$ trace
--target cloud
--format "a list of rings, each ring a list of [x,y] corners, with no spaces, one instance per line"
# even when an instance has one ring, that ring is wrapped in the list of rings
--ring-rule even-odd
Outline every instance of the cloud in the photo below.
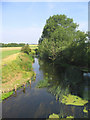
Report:
[[[9,42],[14,42],[17,43],[15,42],[19,43],[23,42],[26,43],[30,43],[30,44],[34,43],[38,43],[38,41],[40,37],[42,32],[42,28],[36,27],[28,27],[30,28],[16,29],[10,29],[4,30],[3,28],[3,32],[2,37],[3,37],[2,42],[6,43]]]

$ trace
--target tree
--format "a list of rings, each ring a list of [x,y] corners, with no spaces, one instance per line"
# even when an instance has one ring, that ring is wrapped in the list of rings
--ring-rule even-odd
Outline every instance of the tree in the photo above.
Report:
[[[40,39],[39,40],[39,48],[38,46],[39,56],[42,58],[53,61],[53,62],[57,62],[58,60],[58,64],[60,62],[70,63],[68,64],[84,65],[82,64],[86,65],[87,59],[87,46],[85,42],[86,40],[87,42],[87,34],[76,29],[78,26],[77,24],[73,22],[73,19],[69,18],[68,18],[64,15],[55,15],[51,17],[46,21],[46,25],[45,25]]]
[[[40,37],[39,43],[43,41],[44,38],[50,38],[52,33],[58,28],[61,27],[65,29],[67,29],[71,31],[73,31],[79,26],[75,23],[73,23],[73,19],[67,18],[67,16],[65,15],[53,15],[51,18],[51,15],[47,21],[46,19],[46,25],[44,27],[41,38]]]

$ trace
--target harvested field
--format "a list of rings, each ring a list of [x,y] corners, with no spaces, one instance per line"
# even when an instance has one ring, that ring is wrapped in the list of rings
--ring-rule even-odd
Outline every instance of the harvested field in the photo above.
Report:
[[[4,51],[15,50],[20,50],[22,48],[20,47],[2,47],[4,48],[0,48],[0,51]]]

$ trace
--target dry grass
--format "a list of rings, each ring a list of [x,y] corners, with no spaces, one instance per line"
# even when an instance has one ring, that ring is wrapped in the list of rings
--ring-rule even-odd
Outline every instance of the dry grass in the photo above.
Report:
[[[4,48],[0,48],[0,51],[4,51],[15,50],[19,50],[23,47],[2,47]],[[29,45],[31,49],[34,49],[38,47],[37,43],[36,45]]]
[[[20,50],[22,48],[20,47],[2,47],[4,48],[0,48],[0,51],[4,51],[15,50]]]
[[[2,65],[6,64],[16,59],[16,57],[21,53],[15,53],[17,54],[10,55],[3,59],[2,60]]]

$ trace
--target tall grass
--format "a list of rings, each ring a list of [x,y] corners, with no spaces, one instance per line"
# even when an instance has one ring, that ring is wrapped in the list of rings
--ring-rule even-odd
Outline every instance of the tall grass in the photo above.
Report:
[[[4,66],[2,66],[2,89],[5,91],[14,89],[14,85],[17,85],[18,83],[18,87],[19,86],[25,82],[26,81],[28,80],[26,79],[31,79],[31,78],[33,74],[32,68],[33,58],[30,56],[24,53],[20,53],[22,54],[19,54],[17,58],[15,59],[17,60],[12,61]]]

